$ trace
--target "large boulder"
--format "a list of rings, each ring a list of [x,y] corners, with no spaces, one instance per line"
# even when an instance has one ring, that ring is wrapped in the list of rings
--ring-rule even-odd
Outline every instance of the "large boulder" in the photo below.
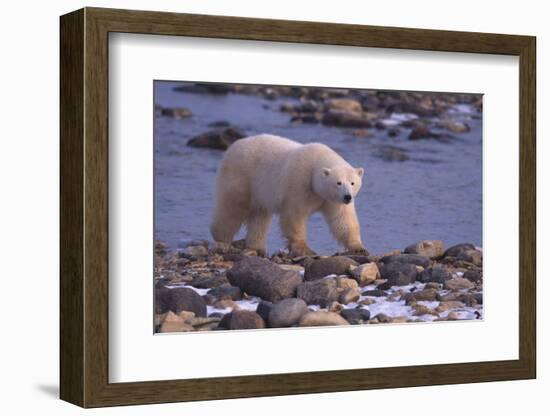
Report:
[[[276,302],[283,299],[295,297],[296,289],[302,282],[299,272],[288,270],[284,270],[280,267],[266,259],[257,257],[245,257],[234,265],[233,268],[227,271],[227,278],[232,285],[238,287],[249,295],[253,295],[272,302]]]
[[[285,299],[278,302],[273,305],[269,313],[268,323],[270,327],[274,328],[283,327],[290,327],[297,324],[302,316],[308,312],[307,304],[302,299],[294,298],[288,298],[290,299]]]
[[[305,265],[304,279],[307,281],[316,280],[332,274],[337,275],[343,275],[347,274],[351,266],[358,266],[358,263],[350,258],[345,256],[335,256],[316,259],[307,261]]]
[[[470,243],[462,243],[453,246],[447,249],[444,254],[445,257],[457,257],[462,253],[472,250],[476,249],[474,245]]]
[[[240,130],[234,127],[227,127],[225,128],[217,129],[208,131],[199,135],[195,136],[188,141],[186,145],[193,147],[201,147],[222,150],[226,150],[232,143],[246,136]]]
[[[311,281],[300,284],[297,288],[297,297],[305,301],[309,305],[314,304],[323,307],[328,306],[331,302],[338,301],[339,297],[339,291],[335,279],[320,279],[322,280]]]
[[[361,103],[357,100],[346,98],[336,98],[330,99],[325,101],[325,105],[327,109],[344,111],[349,112],[358,113],[362,113],[363,109]]]
[[[156,313],[165,313],[171,311],[177,314],[182,311],[187,311],[194,312],[196,316],[205,317],[207,312],[206,303],[202,297],[192,289],[184,287],[169,288],[165,287],[160,287],[155,290],[155,309]]]
[[[440,240],[423,240],[410,245],[405,248],[404,252],[406,253],[415,254],[431,258],[436,258],[441,257],[444,253],[444,243]]]

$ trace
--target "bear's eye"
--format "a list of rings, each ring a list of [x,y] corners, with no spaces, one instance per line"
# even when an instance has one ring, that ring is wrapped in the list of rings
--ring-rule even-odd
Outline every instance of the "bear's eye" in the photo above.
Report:
[[[339,180],[337,183],[338,186],[341,186],[342,184],[341,180],[340,182]]]
[[[351,182],[351,186],[354,186],[354,182]]]

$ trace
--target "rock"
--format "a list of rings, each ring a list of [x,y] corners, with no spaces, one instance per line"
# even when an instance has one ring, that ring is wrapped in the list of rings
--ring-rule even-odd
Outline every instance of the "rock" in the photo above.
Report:
[[[439,137],[439,136],[430,131],[425,125],[417,125],[415,126],[414,126],[408,137],[408,140],[415,140],[426,139],[435,138]]]
[[[372,262],[372,258],[368,255],[350,254],[346,254],[346,258],[347,257],[355,261],[359,264],[363,264],[367,263]]]
[[[358,263],[346,256],[334,256],[332,257],[321,258],[312,260],[306,263],[305,267],[304,280],[309,281],[319,279],[332,274],[339,275],[347,274],[350,266],[357,266]]]
[[[362,114],[348,111],[334,110],[330,110],[324,114],[321,120],[322,124],[328,126],[342,127],[365,128],[370,128],[372,124],[369,117],[365,114]]]
[[[215,121],[208,124],[208,127],[217,128],[228,127],[230,126],[230,122],[226,120],[217,120],[219,121]]]
[[[187,256],[197,257],[201,257],[208,256],[208,248],[202,245],[190,245],[192,246],[188,246],[183,250],[183,254]]]
[[[380,272],[378,267],[376,263],[366,263],[350,269],[352,277],[355,279],[360,286],[364,286],[369,284],[373,282],[380,277]]]
[[[403,294],[400,299],[406,302],[407,306],[408,305],[414,302],[421,301],[434,301],[439,299],[439,294],[438,290],[434,289],[424,289]]]
[[[387,279],[387,283],[393,286],[402,286],[407,285],[413,283],[416,279],[417,275],[417,271],[415,265],[409,263],[391,262],[385,264],[381,267],[380,272],[382,278]]]
[[[265,323],[259,314],[251,311],[241,310],[235,310],[230,313],[224,316],[219,323],[219,327],[231,330],[256,329],[261,329],[265,328]]]
[[[260,298],[274,302],[287,298],[295,297],[296,289],[302,282],[299,272],[293,271],[287,271],[266,259],[257,257],[246,257],[235,264],[232,269],[227,271],[227,277],[230,283],[250,295],[259,296]]]
[[[467,243],[462,243],[453,246],[447,249],[444,254],[445,257],[458,257],[461,253],[472,250],[475,250],[475,246],[473,244]]]
[[[358,288],[348,288],[341,292],[339,298],[339,303],[346,305],[353,302],[357,302],[359,299],[361,295],[361,293]]]
[[[450,290],[452,290],[471,289],[475,287],[475,284],[469,280],[461,277],[455,277],[446,281],[444,284],[444,288]]]
[[[444,243],[440,240],[425,240],[412,244],[406,247],[404,251],[406,253],[415,254],[427,257],[434,259],[440,257],[444,254]]]
[[[356,280],[350,278],[344,277],[336,277],[335,280],[339,289],[343,289],[356,288],[358,287],[358,284]]]
[[[471,129],[469,125],[467,123],[458,121],[453,121],[447,120],[440,123],[439,122],[440,127],[444,128],[452,132],[458,133],[462,133],[469,132]]]
[[[412,306],[412,307],[414,311],[413,315],[417,316],[428,315],[432,315],[439,316],[437,312],[430,308],[424,305],[418,304],[416,304]]]
[[[269,315],[271,310],[273,306],[272,302],[261,300],[258,305],[257,304],[256,313],[261,316],[264,321],[267,322],[269,321]]]
[[[367,323],[370,318],[370,313],[367,309],[361,308],[356,308],[354,309],[343,309],[340,313],[350,324],[354,325],[358,325]]]
[[[299,326],[303,327],[312,326],[330,326],[345,325],[349,325],[349,322],[340,315],[334,312],[320,311],[306,313],[299,321]]]
[[[375,156],[386,161],[392,162],[397,161],[401,162],[409,160],[411,158],[408,154],[408,150],[394,146],[386,145],[377,148],[374,153]]]
[[[377,289],[373,289],[375,290],[367,290],[363,292],[362,293],[363,296],[378,297],[385,297],[389,294],[383,290]]]
[[[381,262],[386,264],[391,263],[405,263],[412,264],[424,267],[424,268],[428,267],[430,263],[430,259],[427,257],[415,254],[394,254],[392,255],[387,255],[381,258]]]
[[[204,289],[208,289],[215,288],[220,286],[229,284],[227,277],[223,275],[215,275],[211,276],[198,276],[192,280],[189,284],[195,288]]]
[[[268,323],[271,328],[286,327],[290,327],[296,325],[304,314],[305,315],[308,311],[306,303],[302,299],[292,298],[288,298],[280,301],[274,304],[269,314]]]
[[[348,112],[361,113],[363,112],[363,109],[361,103],[353,99],[341,98],[328,99],[324,104],[327,108],[331,110],[339,110]]]
[[[185,108],[167,108],[161,107],[160,110],[160,115],[176,119],[181,119],[188,118],[192,116],[192,113],[189,109]]]
[[[211,130],[190,139],[187,143],[188,146],[195,147],[211,148],[212,149],[225,150],[232,144],[239,139],[240,139],[246,136],[241,131],[234,127],[227,127],[221,129]]]
[[[194,312],[196,316],[202,317],[206,316],[206,303],[202,297],[192,289],[184,287],[178,287],[170,289],[165,287],[155,289],[155,307],[156,313],[164,313],[170,311],[178,313],[184,310]]]
[[[365,137],[369,137],[371,135],[369,130],[364,128],[362,129],[355,129],[350,132],[352,136],[357,137],[361,137],[361,138]]]
[[[193,93],[204,94],[204,93],[218,95],[224,95],[235,90],[234,86],[229,84],[217,83],[196,83],[192,84],[188,83],[184,83],[186,84],[179,85],[173,88],[174,91],[179,92]]]
[[[159,332],[163,333],[178,332],[188,332],[194,330],[193,326],[185,322],[183,318],[177,315],[170,311],[166,314],[162,323],[160,326]]]
[[[389,137],[393,138],[398,136],[400,134],[400,130],[399,129],[394,127],[395,128],[392,128],[388,129],[387,133],[388,137]]]
[[[305,282],[301,284],[297,287],[297,297],[304,300],[308,305],[315,304],[325,307],[330,304],[330,303],[339,299],[339,294],[336,281],[333,279],[322,279],[320,280]]]
[[[209,291],[208,295],[214,296],[218,300],[224,300],[229,299],[234,301],[242,299],[242,292],[239,287],[228,285],[230,284],[224,284],[214,288]]]
[[[420,275],[420,281],[424,283],[432,282],[439,283],[443,283],[452,278],[451,274],[447,268],[443,266],[438,265],[425,269]]]
[[[440,313],[443,312],[453,309],[457,309],[462,308],[466,305],[460,301],[441,301],[435,310]]]
[[[425,284],[425,289],[434,289],[438,290],[441,289],[442,285],[440,283],[434,282],[429,282]]]
[[[482,254],[480,251],[476,250],[468,250],[460,253],[456,256],[457,260],[468,262],[473,264],[477,266],[481,266],[482,264]]]
[[[481,273],[471,270],[465,271],[463,277],[475,283],[480,282],[482,281],[482,277]]]

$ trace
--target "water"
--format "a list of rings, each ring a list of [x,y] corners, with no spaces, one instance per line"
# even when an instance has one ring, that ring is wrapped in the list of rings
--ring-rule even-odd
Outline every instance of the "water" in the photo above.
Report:
[[[155,120],[155,238],[166,242],[174,249],[180,241],[203,238],[210,240],[209,227],[212,209],[216,169],[223,155],[223,151],[187,147],[188,139],[209,130],[208,123],[225,120],[238,127],[248,135],[267,133],[284,136],[303,143],[318,141],[330,146],[354,166],[366,168],[363,186],[355,201],[361,227],[363,242],[372,254],[380,254],[396,249],[401,249],[414,242],[425,239],[441,239],[447,246],[468,241],[482,247],[482,145],[481,120],[468,117],[470,107],[463,105],[457,106],[458,117],[464,117],[471,127],[471,132],[454,134],[458,138],[447,143],[434,140],[407,141],[408,131],[403,129],[397,138],[389,138],[386,131],[370,130],[370,137],[353,137],[350,129],[327,127],[317,124],[290,124],[289,115],[278,111],[281,101],[293,101],[287,98],[272,101],[259,97],[236,94],[220,95],[183,93],[172,91],[178,82],[155,82],[155,103],[167,107],[187,107],[193,112],[193,117],[181,120],[158,116]],[[320,254],[331,254],[341,249],[331,236],[328,227],[320,214],[314,214],[308,223],[309,245]],[[409,150],[410,160],[403,162],[389,162],[374,156],[380,145],[392,145]],[[270,230],[267,249],[270,253],[285,246],[276,218]],[[244,238],[243,229],[236,238]]]

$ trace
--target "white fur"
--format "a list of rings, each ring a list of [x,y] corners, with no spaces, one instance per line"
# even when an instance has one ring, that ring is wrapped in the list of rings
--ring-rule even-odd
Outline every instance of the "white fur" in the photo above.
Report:
[[[313,253],[306,243],[306,226],[308,218],[316,211],[322,212],[335,238],[349,250],[358,251],[363,249],[354,203],[355,196],[360,189],[363,172],[363,168],[354,168],[328,146],[319,143],[301,144],[285,138],[271,135],[260,135],[239,140],[229,147],[220,165],[217,176],[216,203],[211,231],[215,241],[229,245],[242,224],[247,225],[247,247],[266,254],[266,239],[273,213],[280,214],[283,235],[288,239],[289,247],[294,255],[305,255]],[[345,204],[345,195],[351,196],[351,201]]]

